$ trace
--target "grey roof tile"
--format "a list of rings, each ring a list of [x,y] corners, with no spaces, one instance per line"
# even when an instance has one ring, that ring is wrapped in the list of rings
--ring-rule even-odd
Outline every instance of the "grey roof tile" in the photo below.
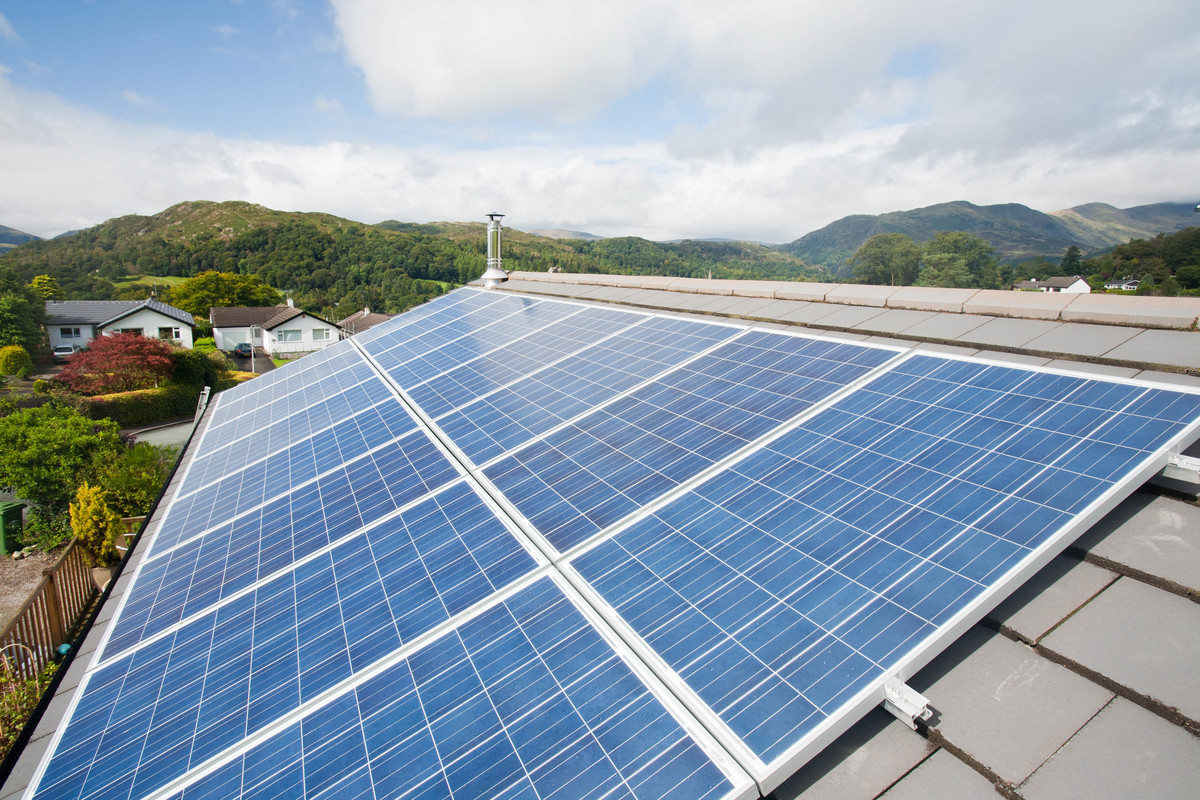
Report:
[[[1063,323],[1044,320],[1009,318],[995,318],[956,337],[958,341],[973,344],[1020,348],[1025,347],[1027,343],[1060,327]]]
[[[929,800],[936,798],[959,800],[997,800],[998,796],[992,784],[982,776],[944,750],[938,750],[881,797],[881,800]]]
[[[1010,783],[1020,783],[1054,753],[1112,698],[1114,694],[1035,653],[1031,648],[976,626],[949,648],[912,682],[937,711],[936,730],[949,742]],[[936,675],[936,681],[924,688],[924,681]]]
[[[1018,789],[1025,800],[1095,800],[1099,798],[1143,798],[1157,800],[1195,800],[1200,786],[1200,739],[1121,698],[1116,698]]]
[[[1065,323],[1044,334],[1024,343],[1024,347],[1032,350],[1082,356],[1100,356],[1141,333],[1140,329],[1117,326],[1076,323]]]
[[[1200,367],[1200,332],[1186,331],[1146,330],[1104,354],[1106,358],[1137,362],[1150,366],[1157,365],[1169,365],[1193,368]]]
[[[929,755],[933,747],[927,740],[881,709],[876,708],[842,735],[800,770],[773,791],[776,800],[871,800],[899,780]]]
[[[1104,562],[1177,586],[1200,597],[1200,507],[1177,500],[1144,492],[1136,492],[1077,540],[1076,545]]]
[[[1036,644],[1044,635],[1119,577],[1116,573],[1091,564],[1066,557],[1058,557],[1019,588],[988,615],[989,619],[1031,644]]]
[[[1200,720],[1200,683],[1195,679],[1200,661],[1200,605],[1125,576],[1112,584],[1042,640],[1042,646],[1066,662],[1076,664],[1169,709],[1175,709],[1193,722]]]

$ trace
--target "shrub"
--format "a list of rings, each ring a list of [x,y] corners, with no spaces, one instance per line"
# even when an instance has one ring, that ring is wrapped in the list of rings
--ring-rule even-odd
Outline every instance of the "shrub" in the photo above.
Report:
[[[34,508],[27,512],[23,531],[24,541],[35,546],[46,553],[64,544],[72,538],[72,532],[66,514],[56,513]]]
[[[206,352],[193,349],[179,349],[172,352],[170,356],[173,366],[171,374],[172,380],[178,383],[199,386],[212,386],[216,384],[219,378],[217,365]]]
[[[0,348],[0,374],[7,376],[17,375],[22,368],[26,368],[26,375],[32,368],[32,360],[27,350],[18,344]]]
[[[209,352],[217,350],[215,339],[212,337],[203,337],[195,340],[191,349],[202,352]]]
[[[53,662],[47,664],[40,674],[32,678],[21,678],[13,668],[10,656],[7,652],[0,660],[0,758],[6,758],[58,668],[58,664]]]
[[[105,488],[109,505],[122,517],[143,515],[147,513],[165,482],[178,455],[178,448],[155,446],[141,441],[127,449],[122,455],[98,470],[96,481]]]
[[[32,390],[38,394],[46,394],[49,392],[50,382],[42,379],[38,379],[33,382]]]
[[[106,420],[97,422],[62,404],[51,402],[39,407],[21,409],[0,418],[0,488],[14,493],[19,498],[53,513],[64,514],[79,484],[93,475],[97,466],[112,460],[125,449],[118,433],[118,426]]]
[[[155,389],[148,389],[91,397],[78,398],[80,409],[88,417],[94,420],[109,419],[115,421],[120,428],[138,427],[194,414],[201,387],[177,384]]]
[[[31,367],[27,366],[23,366],[17,371],[16,375],[17,379],[24,381],[28,379],[31,372]]]
[[[121,515],[109,505],[106,491],[85,482],[78,487],[75,501],[71,502],[69,507],[70,525],[83,556],[90,565],[96,567],[114,566],[121,558],[115,547],[116,538],[122,531]]]

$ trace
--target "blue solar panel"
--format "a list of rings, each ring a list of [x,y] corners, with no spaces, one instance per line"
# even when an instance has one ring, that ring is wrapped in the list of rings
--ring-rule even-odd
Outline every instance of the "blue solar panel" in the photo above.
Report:
[[[753,331],[711,352],[519,451],[485,470],[485,474],[559,552],[565,552],[847,385],[897,355],[894,350]]]
[[[185,616],[239,590],[372,523],[458,477],[458,473],[423,432],[417,431],[310,483],[300,485],[286,495],[177,545],[167,553],[160,550],[142,565],[104,652],[106,657],[177,622]]]
[[[581,575],[756,755],[766,763],[781,757],[858,692],[887,676],[919,646],[1019,564],[1028,561],[1082,511],[1200,417],[1200,396],[935,357],[913,357],[572,562]]]
[[[459,409],[436,409],[437,424],[467,457],[478,466],[587,411],[738,334],[736,328],[677,319],[648,318],[637,325],[619,331],[594,346],[577,352],[570,360],[553,364]]]
[[[587,797],[701,800],[746,792],[746,786],[734,787],[549,579],[544,579],[334,699],[329,705],[254,747],[175,796],[184,800],[237,796],[249,798],[308,797],[416,797],[473,800]]]
[[[48,783],[82,787],[82,795],[116,796],[114,786],[171,780],[333,686],[352,677],[381,658],[530,573],[537,563],[470,488],[461,483],[213,608],[218,598],[210,597],[207,609],[166,634],[123,657],[110,640],[102,665],[93,672],[76,713],[80,721],[62,746],[68,774],[52,775]],[[71,766],[114,751],[134,757],[105,758],[101,769],[70,771]],[[60,788],[52,796],[68,795]]]
[[[450,369],[408,390],[410,396],[430,417],[437,417],[461,407],[473,400],[540,370],[552,363],[572,356],[587,347],[628,327],[646,320],[646,316],[607,309],[582,308],[578,313],[540,329],[535,334],[516,341],[501,350],[484,354]]]

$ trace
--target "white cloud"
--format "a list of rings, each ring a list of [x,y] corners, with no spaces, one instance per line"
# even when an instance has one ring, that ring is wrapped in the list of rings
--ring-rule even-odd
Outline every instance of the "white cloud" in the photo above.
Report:
[[[214,30],[217,34],[223,38],[228,38],[242,34],[241,30],[229,24],[222,24],[215,27]]]
[[[0,12],[0,37],[9,41],[19,41],[20,37],[16,32],[9,20]]]

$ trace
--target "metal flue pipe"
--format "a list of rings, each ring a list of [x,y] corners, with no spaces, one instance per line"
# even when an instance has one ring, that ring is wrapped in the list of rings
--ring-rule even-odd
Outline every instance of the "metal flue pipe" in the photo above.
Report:
[[[502,240],[502,227],[500,221],[504,215],[499,213],[487,213],[489,220],[487,231],[487,268],[482,277],[485,287],[492,287],[507,280],[507,275],[502,268],[501,248]]]

